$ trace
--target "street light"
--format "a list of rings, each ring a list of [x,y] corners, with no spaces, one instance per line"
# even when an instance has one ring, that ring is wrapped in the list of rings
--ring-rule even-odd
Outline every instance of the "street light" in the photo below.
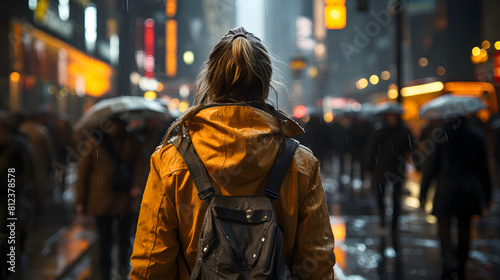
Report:
[[[377,75],[374,75],[370,76],[370,83],[374,85],[378,84],[379,80],[379,79]]]
[[[356,87],[359,89],[363,89],[367,87],[368,85],[368,80],[365,78],[363,78],[359,80],[356,83]]]

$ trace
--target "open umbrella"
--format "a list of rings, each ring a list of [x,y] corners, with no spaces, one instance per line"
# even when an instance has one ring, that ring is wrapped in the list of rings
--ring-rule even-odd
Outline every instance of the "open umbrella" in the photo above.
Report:
[[[474,97],[461,96],[449,95],[443,95],[432,100],[424,104],[419,111],[420,118],[431,119],[447,119],[455,117],[464,116],[477,112],[479,110],[487,108],[485,104],[478,98]]]
[[[401,114],[405,111],[401,104],[397,102],[391,101],[387,101],[375,105],[371,110],[373,115],[392,114]]]
[[[169,118],[168,110],[157,102],[148,100],[142,97],[134,96],[121,96],[119,97],[111,98],[99,101],[85,113],[75,125],[74,130],[79,131],[84,129],[88,129],[98,127],[104,119],[119,118],[125,121],[129,121],[135,119],[144,119],[157,117],[162,118]]]

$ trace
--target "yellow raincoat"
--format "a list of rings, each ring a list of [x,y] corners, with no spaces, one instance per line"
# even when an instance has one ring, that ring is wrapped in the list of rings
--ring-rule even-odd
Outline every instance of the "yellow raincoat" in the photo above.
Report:
[[[189,275],[195,265],[198,247],[198,237],[205,213],[207,203],[199,199],[197,190],[189,175],[189,172],[181,156],[172,144],[157,148],[151,158],[151,169],[143,197],[131,261],[132,265],[131,279],[189,279]],[[221,195],[242,196],[255,195],[262,196],[275,157],[279,148],[280,130],[280,122],[269,113],[249,106],[231,105],[205,108],[188,119],[186,124],[194,145],[212,180],[219,189]],[[278,221],[284,230],[283,235],[286,260],[292,274],[300,279],[333,279],[333,267],[335,263],[335,256],[333,252],[334,241],[317,160],[307,148],[300,146],[296,151],[291,165],[281,187],[279,199],[273,202]],[[291,137],[304,131],[294,121],[288,120],[282,125],[285,136]]]

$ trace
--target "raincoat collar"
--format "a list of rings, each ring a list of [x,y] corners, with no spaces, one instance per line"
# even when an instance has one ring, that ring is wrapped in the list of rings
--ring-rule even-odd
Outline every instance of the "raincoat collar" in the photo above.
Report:
[[[271,105],[266,103],[254,102],[247,102],[243,103],[216,103],[207,105],[198,110],[197,116],[202,111],[210,108],[231,106],[232,107],[237,106],[251,107],[257,110],[263,111],[269,115],[266,119],[270,122],[272,117],[281,123],[281,128],[285,136],[290,138],[301,134],[305,133],[305,130],[294,120],[289,117],[286,113],[279,109],[277,109]]]
[[[244,187],[249,184],[254,184],[269,174],[283,136],[291,137],[304,132],[301,127],[284,113],[264,107],[260,109],[247,103],[239,104],[232,103],[212,105],[203,108],[186,119],[185,124],[195,148],[208,172],[219,185],[219,189],[230,185]]]

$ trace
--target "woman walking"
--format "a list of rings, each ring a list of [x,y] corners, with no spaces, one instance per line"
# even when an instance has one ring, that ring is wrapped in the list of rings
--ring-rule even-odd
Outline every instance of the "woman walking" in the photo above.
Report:
[[[169,131],[163,143],[151,157],[151,169],[143,198],[131,261],[132,265],[131,279],[189,279],[197,261],[198,239],[208,204],[198,197],[198,192],[184,161],[174,145],[168,140],[181,135],[177,133],[179,126],[185,127],[217,193],[224,196],[262,196],[276,155],[285,137],[292,137],[303,132],[302,128],[283,113],[266,103],[271,87],[272,66],[268,51],[256,36],[240,27],[228,31],[220,40],[210,54],[198,85],[198,93],[195,101],[197,105],[183,115]],[[272,204],[279,224],[283,230],[284,255],[292,276],[301,279],[333,279],[333,268],[335,261],[333,250],[334,241],[317,160],[308,149],[301,146],[296,150],[282,185],[279,196]]]

